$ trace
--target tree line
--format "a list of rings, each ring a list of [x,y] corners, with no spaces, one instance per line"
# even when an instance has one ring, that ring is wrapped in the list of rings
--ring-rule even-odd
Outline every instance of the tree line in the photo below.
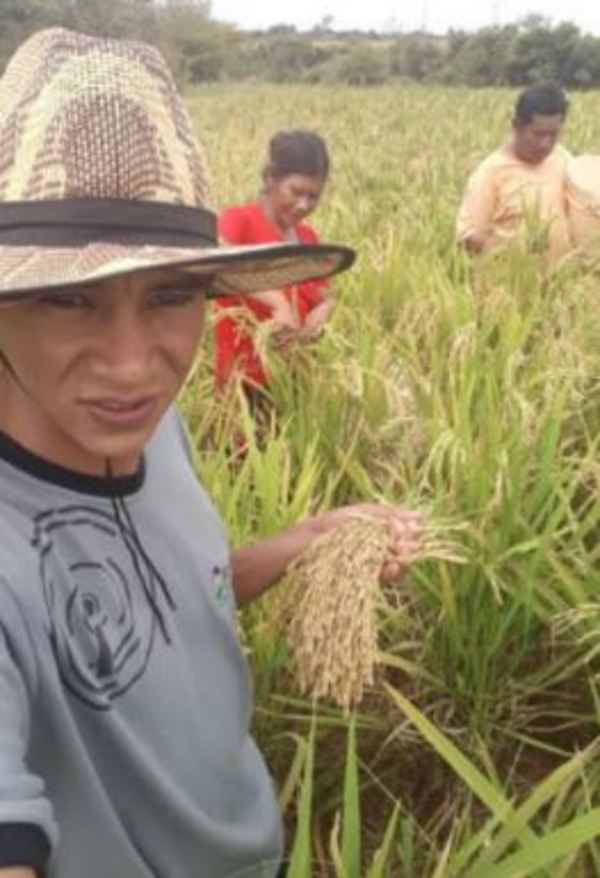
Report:
[[[15,48],[27,35],[45,26],[60,25],[100,35],[139,38],[155,43],[165,54],[180,81],[192,83],[248,79],[260,81],[376,85],[395,78],[473,86],[524,86],[533,82],[552,79],[571,89],[600,87],[600,38],[582,32],[572,23],[553,25],[540,16],[529,16],[518,23],[486,27],[474,33],[453,30],[442,36],[421,31],[412,33],[334,32],[327,16],[309,32],[298,32],[293,26],[281,25],[259,32],[245,32],[211,17],[210,0],[15,0],[2,0],[0,11],[0,62],[2,66]]]

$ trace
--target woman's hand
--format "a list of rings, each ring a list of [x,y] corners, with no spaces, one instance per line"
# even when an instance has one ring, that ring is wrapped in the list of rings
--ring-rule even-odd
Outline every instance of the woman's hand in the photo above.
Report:
[[[288,350],[298,341],[300,329],[300,325],[297,314],[293,306],[281,291],[277,299],[271,303],[271,342],[276,349],[281,352]]]
[[[274,325],[272,329],[270,339],[271,343],[276,350],[281,353],[287,352],[295,346],[299,339],[299,330],[297,327],[288,325]]]
[[[335,302],[334,297],[330,294],[318,305],[308,313],[303,326],[299,329],[298,340],[305,345],[314,342],[322,333],[330,317],[334,307]]]

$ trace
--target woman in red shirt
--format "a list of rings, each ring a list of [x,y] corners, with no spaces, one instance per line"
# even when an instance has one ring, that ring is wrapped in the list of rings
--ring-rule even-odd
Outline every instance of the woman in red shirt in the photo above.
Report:
[[[298,130],[274,134],[269,145],[268,161],[263,172],[263,188],[258,200],[226,209],[219,219],[219,235],[228,244],[258,244],[280,242],[316,244],[318,240],[316,233],[304,220],[318,205],[329,171],[329,158],[326,144],[320,136],[311,131]],[[218,315],[215,326],[216,382],[222,388],[233,375],[240,376],[246,390],[260,390],[268,384],[268,373],[253,340],[253,324],[269,321],[271,326],[269,341],[277,348],[285,350],[297,344],[310,343],[320,334],[333,309],[333,296],[327,280],[316,280],[257,294],[217,300]]]

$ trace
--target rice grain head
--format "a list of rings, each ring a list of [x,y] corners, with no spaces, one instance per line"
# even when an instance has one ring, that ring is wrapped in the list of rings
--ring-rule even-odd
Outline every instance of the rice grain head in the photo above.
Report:
[[[381,566],[387,555],[389,539],[387,527],[379,521],[358,518],[318,538],[290,567],[286,576],[290,597],[294,602],[288,629],[288,638],[297,669],[301,691],[317,698],[330,698],[347,711],[362,699],[365,685],[372,684],[374,667],[377,651],[376,606]]]
[[[284,610],[287,628],[287,637],[296,669],[300,690],[315,697],[331,699],[346,712],[362,701],[365,687],[374,683],[374,670],[378,654],[377,631],[377,609],[382,565],[390,558],[390,535],[387,522],[383,519],[358,517],[317,538],[289,567],[284,578],[285,587]],[[410,562],[428,557],[460,563],[465,560],[458,546],[429,527],[425,532],[418,550]]]

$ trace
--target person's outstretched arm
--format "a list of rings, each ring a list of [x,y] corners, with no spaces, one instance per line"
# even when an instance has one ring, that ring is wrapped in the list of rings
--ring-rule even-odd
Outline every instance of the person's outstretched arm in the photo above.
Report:
[[[42,780],[31,772],[26,763],[26,757],[31,716],[29,694],[34,677],[25,670],[34,662],[29,657],[31,643],[20,615],[9,599],[9,587],[0,576],[0,703],[1,707],[0,744],[0,878],[36,878],[44,873],[51,851],[51,838],[54,823],[50,803],[44,796]]]
[[[36,878],[36,875],[34,871],[28,867],[10,867],[8,868],[0,868],[0,878]]]
[[[281,533],[244,548],[232,552],[233,587],[238,604],[242,605],[255,599],[281,578],[289,564],[317,537],[357,517],[375,517],[384,519],[389,523],[390,539],[390,558],[382,567],[382,578],[388,580],[400,577],[411,562],[420,544],[423,526],[421,514],[398,507],[371,503],[360,503],[336,509],[307,519]]]
[[[469,178],[457,216],[456,225],[456,234],[458,242],[462,245],[469,254],[474,255],[485,251],[492,245],[494,238],[492,219],[494,214],[496,195],[494,180],[488,168],[480,166]]]

